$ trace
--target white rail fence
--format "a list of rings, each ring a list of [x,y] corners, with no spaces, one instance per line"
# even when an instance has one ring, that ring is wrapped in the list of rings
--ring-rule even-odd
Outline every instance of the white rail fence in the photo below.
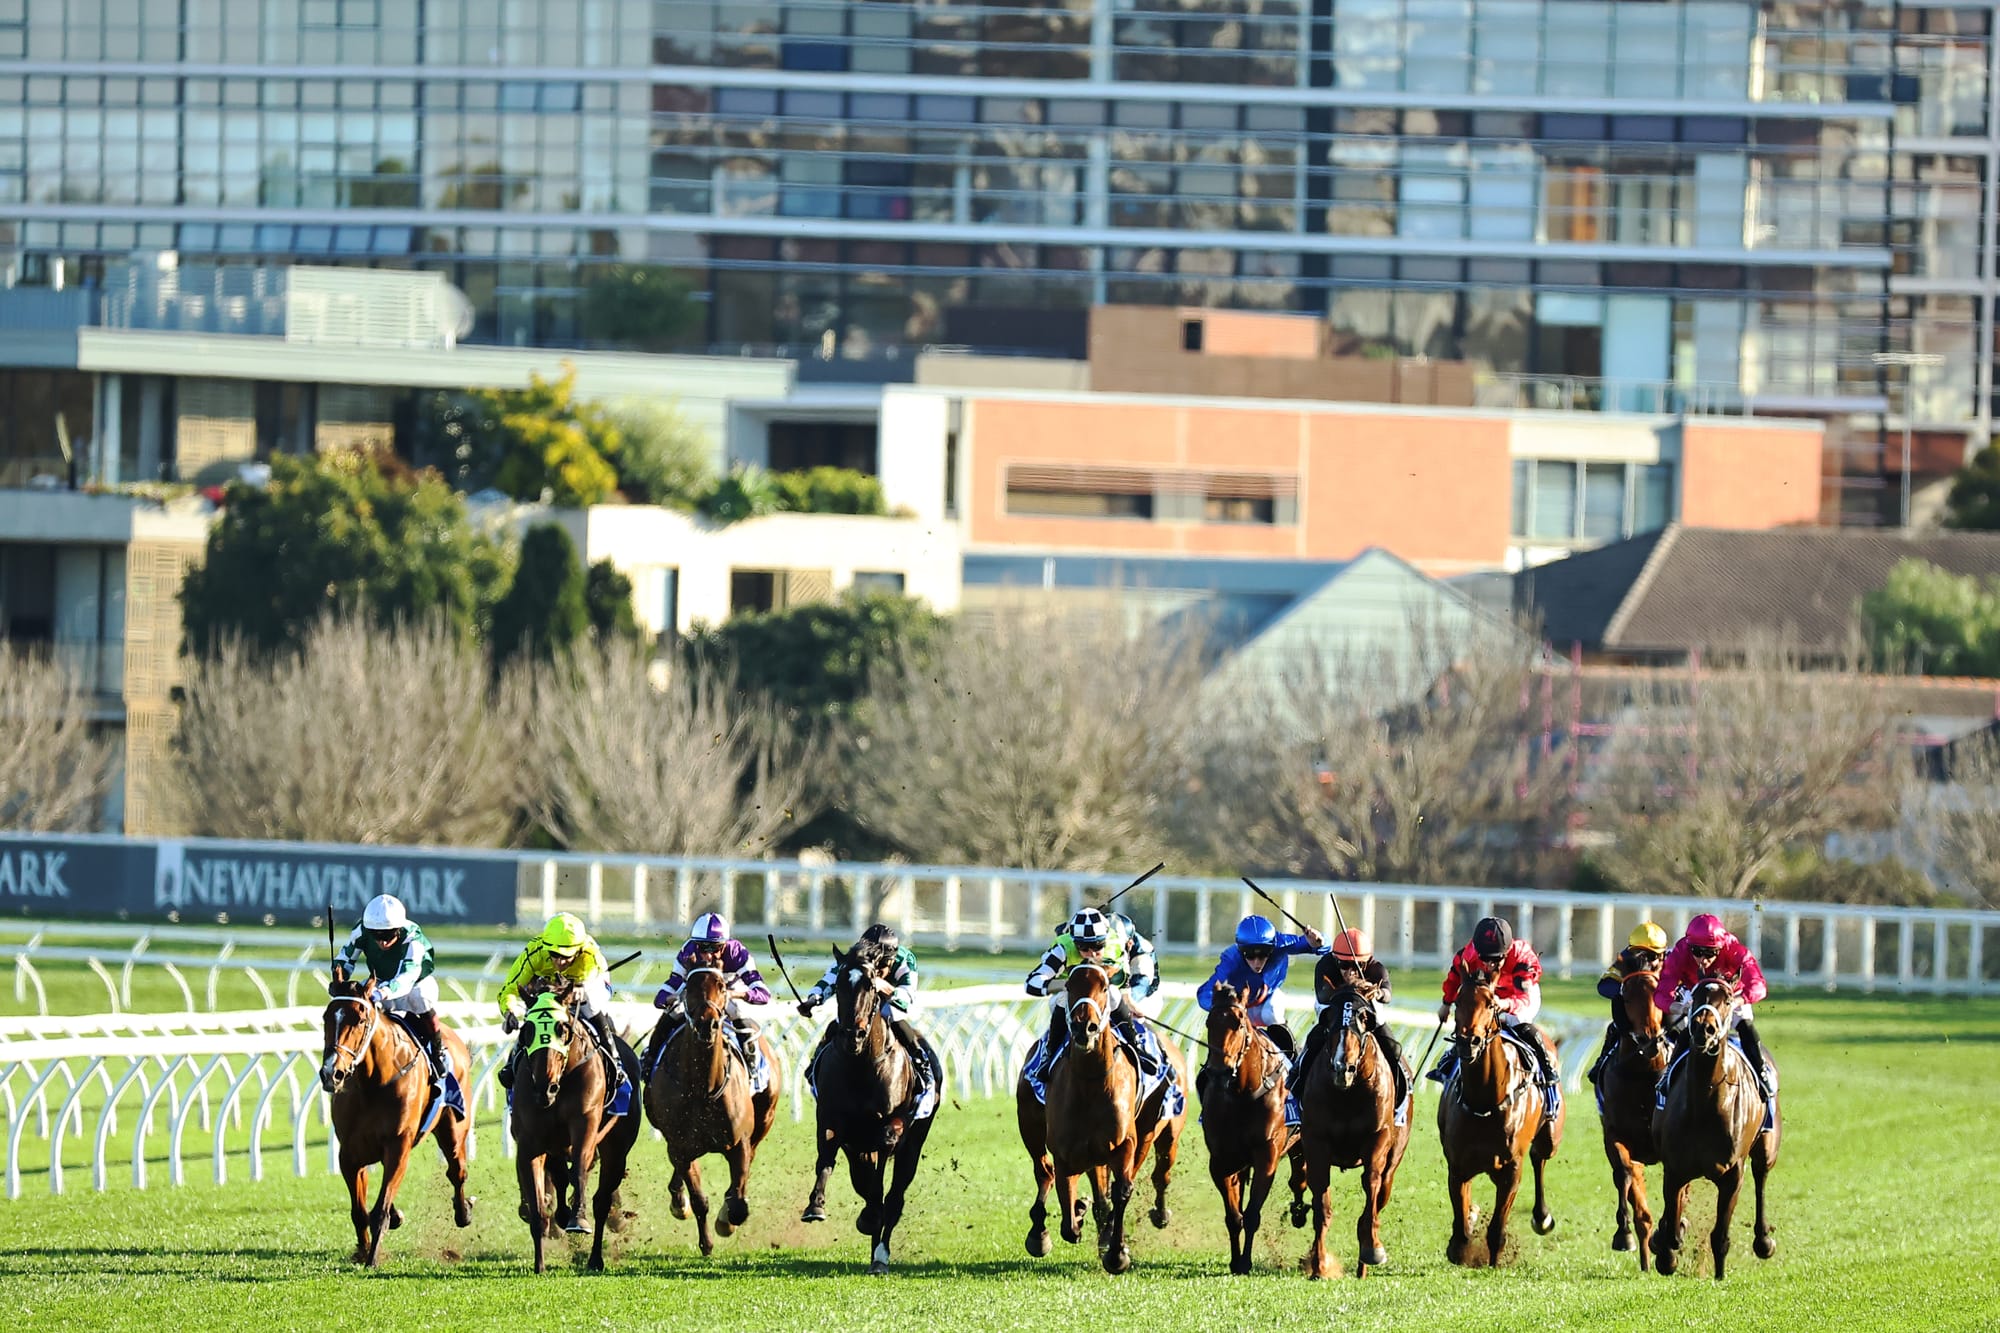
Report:
[[[51,1193],[64,1193],[71,1172],[88,1171],[93,1190],[108,1190],[115,1170],[143,1190],[160,1161],[171,1184],[185,1184],[190,1163],[206,1156],[214,1183],[227,1183],[233,1158],[254,1182],[265,1178],[267,1152],[285,1152],[296,1176],[337,1169],[337,1149],[317,1075],[322,1048],[320,1007],[295,1005],[221,1014],[38,1016],[0,1020],[0,1106],[6,1111],[6,1196],[21,1198],[27,1176],[43,1171]],[[944,1061],[948,1094],[968,1098],[1009,1093],[1024,1055],[1048,1023],[1046,1002],[1024,996],[1017,986],[993,985],[934,992],[925,999],[919,1022]],[[474,1121],[473,1152],[482,1129],[499,1134],[503,1154],[513,1154],[504,1096],[494,1078],[508,1045],[486,1004],[460,1000],[441,1007],[471,1048],[473,1073],[467,1099]],[[775,1004],[762,1015],[766,1032],[781,1051],[794,1121],[808,1114],[804,1067],[823,1026]],[[1185,1034],[1199,1038],[1202,1027],[1191,984],[1169,983],[1141,1008]],[[1594,1021],[1545,1014],[1543,1023],[1564,1038],[1563,1062],[1572,1088],[1594,1052]],[[641,1047],[656,1015],[649,1006],[621,1001],[616,1012],[627,1037]],[[1391,1017],[1406,1044],[1429,1034],[1431,1015],[1397,1009]],[[1286,996],[1288,1010],[1307,1010],[1309,1001]]]

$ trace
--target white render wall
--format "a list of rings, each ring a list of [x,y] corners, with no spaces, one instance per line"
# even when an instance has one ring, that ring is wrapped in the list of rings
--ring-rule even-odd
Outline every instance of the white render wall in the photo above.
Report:
[[[907,390],[890,387],[883,392],[878,429],[878,471],[890,509],[906,508],[924,520],[943,525],[945,518],[945,485],[946,445],[951,396],[932,390]]]
[[[956,527],[941,521],[814,514],[774,514],[719,527],[700,517],[651,506],[598,506],[587,512],[587,561],[609,559],[635,585],[635,611],[649,633],[663,630],[657,570],[677,570],[676,630],[685,633],[698,621],[717,625],[729,617],[731,570],[829,570],[836,594],[852,584],[857,572],[892,572],[904,575],[904,591],[945,612],[958,608],[962,583],[962,544]]]

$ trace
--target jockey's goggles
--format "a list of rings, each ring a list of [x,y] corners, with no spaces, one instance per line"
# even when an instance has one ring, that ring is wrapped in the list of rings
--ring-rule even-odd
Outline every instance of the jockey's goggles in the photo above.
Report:
[[[395,943],[402,935],[404,931],[400,928],[385,930],[376,930],[367,932],[370,938],[379,944],[386,945]]]
[[[1711,947],[1690,947],[1690,956],[1698,960],[1707,961],[1712,961],[1719,956],[1719,950]]]
[[[1497,968],[1504,960],[1505,954],[1497,954],[1495,955],[1478,955],[1480,962],[1490,968]]]
[[[1272,946],[1258,945],[1241,946],[1239,950],[1241,957],[1246,961],[1253,962],[1268,961],[1274,953]]]
[[[550,950],[550,956],[560,965],[566,965],[578,956],[579,950],[575,948]]]

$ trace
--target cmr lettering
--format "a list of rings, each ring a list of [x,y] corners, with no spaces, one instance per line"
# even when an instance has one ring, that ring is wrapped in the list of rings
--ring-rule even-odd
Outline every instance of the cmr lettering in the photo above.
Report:
[[[63,878],[63,870],[68,857],[67,852],[41,852],[23,850],[10,852],[0,852],[0,897],[70,898],[70,888]]]

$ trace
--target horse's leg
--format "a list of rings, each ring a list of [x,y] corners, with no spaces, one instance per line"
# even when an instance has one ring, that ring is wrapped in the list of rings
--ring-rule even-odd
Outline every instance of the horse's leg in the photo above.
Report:
[[[1080,1201],[1077,1196],[1077,1177],[1056,1169],[1053,1179],[1057,1200],[1059,1216],[1059,1232],[1065,1243],[1076,1244],[1081,1240],[1080,1216]]]
[[[1134,1178],[1139,1161],[1136,1155],[1140,1145],[1128,1139],[1121,1147],[1116,1158],[1107,1171],[1111,1200],[1111,1222],[1108,1242],[1101,1246],[1101,1259],[1106,1272],[1116,1274],[1128,1271],[1131,1262],[1125,1231],[1127,1209],[1133,1192]]]
[[[544,1162],[541,1154],[529,1151],[525,1146],[517,1151],[517,1179],[521,1198],[520,1215],[529,1227],[534,1247],[534,1272],[541,1273],[546,1269],[544,1252],[546,1220],[543,1210],[545,1182]]]
[[[1281,1157],[1267,1156],[1265,1160],[1253,1166],[1249,1202],[1243,1216],[1242,1272],[1248,1273],[1254,1264],[1254,1242],[1261,1225],[1262,1210],[1272,1189]]]
[[[1386,1264],[1388,1255],[1381,1243],[1380,1228],[1380,1210],[1382,1199],[1382,1181],[1387,1170],[1387,1160],[1390,1154],[1389,1133],[1379,1137],[1363,1167],[1362,1190],[1364,1207],[1357,1220],[1358,1260],[1356,1277],[1365,1277],[1369,1267]]]
[[[1628,1189],[1636,1234],[1636,1245],[1641,1272],[1647,1271],[1651,1257],[1651,1240],[1654,1230],[1654,1221],[1647,1198],[1645,1168],[1643,1163],[1632,1158],[1629,1165],[1629,1180]]]
[[[1673,1275],[1678,1265],[1677,1253],[1685,1226],[1685,1214],[1691,1179],[1680,1175],[1671,1167],[1663,1163],[1663,1193],[1664,1211],[1652,1241],[1656,1270],[1663,1275]]]
[[[713,1241],[710,1227],[708,1201],[702,1189],[698,1161],[690,1158],[682,1168],[681,1174],[697,1224],[699,1248],[705,1257],[713,1253]]]
[[[469,1117],[461,1117],[449,1112],[441,1112],[433,1136],[443,1153],[447,1178],[453,1190],[454,1222],[459,1227],[470,1226],[474,1199],[465,1192],[470,1174],[467,1165],[470,1128]]]
[[[1471,1175],[1459,1175],[1455,1169],[1450,1169],[1448,1188],[1453,1214],[1453,1226],[1447,1249],[1447,1261],[1455,1265],[1465,1265],[1470,1239],[1469,1233],[1473,1212]]]
[[[1730,1248],[1730,1228],[1745,1173],[1740,1161],[1718,1178],[1715,1222],[1710,1236],[1714,1278],[1719,1281],[1724,1278],[1727,1254]]]
[[[805,1224],[826,1221],[826,1191],[840,1152],[839,1145],[831,1128],[825,1124],[823,1117],[816,1115],[817,1132],[817,1156],[815,1181],[801,1219]]]
[[[1616,1228],[1611,1244],[1612,1250],[1621,1252],[1630,1250],[1633,1244],[1631,1199],[1632,1189],[1631,1177],[1633,1164],[1627,1150],[1607,1123],[1603,1138],[1604,1151],[1611,1168],[1616,1198]]]
[[[1544,1138],[1539,1134],[1530,1147],[1529,1158],[1533,1183],[1533,1202],[1531,1210],[1531,1225],[1538,1235],[1547,1235],[1555,1229],[1556,1221],[1546,1201],[1544,1175],[1547,1160],[1553,1151],[1552,1146],[1544,1152]]]
[[[1776,1247],[1766,1213],[1765,1185],[1767,1176],[1772,1166],[1770,1148],[1771,1134],[1760,1134],[1752,1150],[1749,1158],[1753,1181],[1755,1212],[1755,1238],[1752,1251],[1761,1259],[1769,1259],[1774,1255]]]
[[[882,1215],[876,1239],[870,1272],[885,1274],[889,1271],[893,1233],[903,1213],[907,1189],[914,1177],[929,1130],[930,1120],[918,1121],[905,1135],[895,1151],[889,1187],[883,1202]]]
[[[343,1144],[340,1166],[350,1192],[351,1218],[356,1238],[356,1245],[351,1262],[365,1263],[371,1247],[371,1230],[367,1199],[367,1166],[350,1156]]]
[[[720,1235],[728,1236],[745,1222],[749,1214],[747,1199],[747,1184],[755,1147],[748,1141],[739,1141],[724,1153],[729,1168],[730,1182],[725,1194],[722,1212],[716,1228]]]
[[[1023,1083],[1017,1089],[1017,1127],[1025,1149],[1029,1156],[1037,1188],[1036,1197],[1029,1211],[1030,1229],[1026,1238],[1026,1250],[1031,1257],[1045,1257],[1052,1247],[1046,1226],[1048,1193],[1055,1180],[1053,1168],[1046,1144],[1046,1122],[1041,1105],[1035,1102]]]
[[[1165,1201],[1177,1157],[1179,1134],[1178,1129],[1170,1122],[1162,1127],[1154,1142],[1152,1179],[1155,1195],[1154,1205],[1149,1214],[1149,1220],[1156,1229],[1164,1229],[1171,1223],[1172,1214]]]
[[[408,1166],[411,1145],[397,1138],[385,1147],[383,1162],[383,1178],[378,1197],[371,1215],[371,1235],[366,1262],[371,1268],[379,1265],[379,1248],[383,1233],[386,1229],[397,1191]]]
[[[1496,1190],[1494,1211],[1487,1224],[1486,1235],[1489,1265],[1499,1267],[1507,1238],[1507,1226],[1521,1183],[1521,1162],[1517,1159],[1505,1163],[1494,1175]],[[1539,1170],[1536,1175],[1539,1182]]]
[[[1230,1246],[1230,1270],[1234,1275],[1249,1272],[1249,1263],[1240,1256],[1241,1246],[1242,1219],[1239,1201],[1239,1175],[1228,1162],[1211,1153],[1210,1158],[1211,1178],[1222,1199],[1225,1224]]]
[[[1111,1220],[1110,1191],[1110,1167],[1103,1165],[1091,1168],[1088,1174],[1092,1192],[1091,1215],[1093,1224],[1098,1234],[1099,1249],[1103,1247],[1105,1231]]]
[[[593,1199],[593,1221],[594,1227],[593,1248],[587,1264],[587,1271],[604,1271],[603,1243],[607,1222],[618,1205],[618,1193],[626,1173],[631,1143],[615,1128],[604,1142],[598,1165],[598,1183]]]
[[[848,1154],[850,1185],[863,1204],[856,1222],[856,1230],[864,1236],[873,1237],[879,1222],[882,1187],[882,1176],[886,1161],[886,1154],[854,1151],[850,1150]]]
[[[586,1229],[580,1217],[596,1155],[597,1126],[587,1118],[572,1123],[570,1130],[569,1159],[571,1164],[570,1191],[561,1219],[563,1230],[579,1234]]]
[[[1332,1173],[1330,1160],[1309,1159],[1307,1169],[1308,1191],[1311,1195],[1314,1231],[1312,1243],[1307,1255],[1306,1269],[1307,1277],[1321,1279],[1336,1276],[1336,1271],[1330,1263],[1326,1248],[1326,1238],[1331,1209],[1330,1188]]]
[[[1288,1151],[1289,1173],[1289,1188],[1292,1196],[1289,1208],[1289,1219],[1293,1228],[1303,1228],[1311,1216],[1306,1197],[1308,1175],[1303,1140],[1295,1137]]]

